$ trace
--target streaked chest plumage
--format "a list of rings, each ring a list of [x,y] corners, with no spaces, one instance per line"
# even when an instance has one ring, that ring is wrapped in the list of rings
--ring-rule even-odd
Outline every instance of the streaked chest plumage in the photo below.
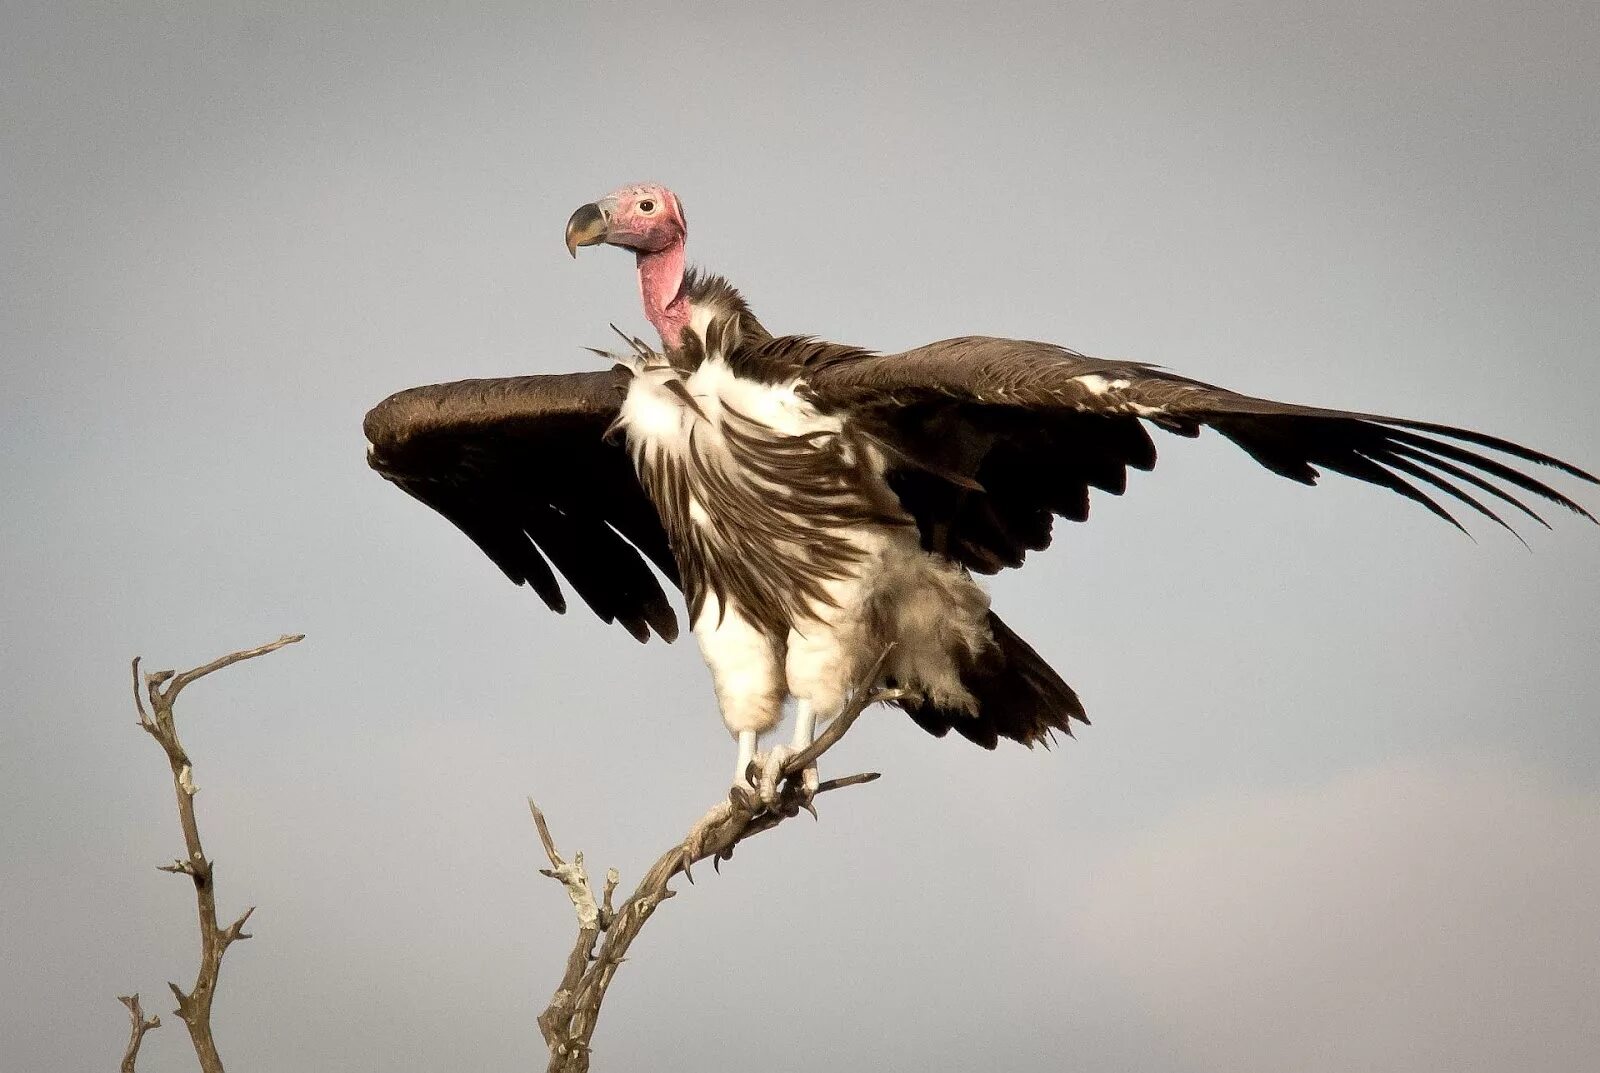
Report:
[[[834,589],[866,569],[889,534],[903,533],[913,524],[883,480],[883,460],[877,448],[841,415],[823,413],[805,399],[799,379],[769,384],[741,377],[720,357],[709,358],[685,372],[660,359],[638,365],[618,421],[644,486],[662,518],[683,579],[693,622],[712,599],[718,616],[731,608],[769,636],[783,637],[791,627],[826,614],[835,604]]]

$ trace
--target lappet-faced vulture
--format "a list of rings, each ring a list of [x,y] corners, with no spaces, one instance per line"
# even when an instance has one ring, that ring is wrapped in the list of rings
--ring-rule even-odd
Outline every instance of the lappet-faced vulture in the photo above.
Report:
[[[1047,342],[963,336],[892,354],[767,331],[729,282],[685,268],[686,220],[677,196],[663,186],[640,183],[577,209],[566,227],[567,248],[605,243],[634,252],[645,315],[662,337],[659,352],[635,340],[612,370],[463,381],[399,391],[366,415],[371,466],[464,531],[513,582],[528,584],[557,612],[567,605],[557,573],[595,613],[637,637],[675,639],[678,622],[659,576],[681,587],[725,723],[739,745],[734,779],[772,802],[781,769],[877,666],[878,684],[902,691],[896,702],[921,728],[993,748],[1002,737],[1032,746],[1086,718],[1078,696],[1038,654],[1000,620],[974,576],[1022,565],[1027,552],[1048,546],[1055,517],[1086,520],[1091,489],[1122,494],[1129,469],[1150,470],[1157,458],[1149,427],[1191,438],[1208,425],[1273,473],[1309,485],[1327,470],[1394,491],[1460,528],[1447,503],[1510,529],[1502,514],[1546,524],[1529,503],[1542,499],[1594,520],[1578,503],[1528,471],[1529,463],[1593,483],[1596,478],[1570,464],[1503,439],[1447,425],[1253,398],[1135,362],[1095,359]],[[776,726],[791,695],[799,712],[793,742],[757,754],[759,737]]]

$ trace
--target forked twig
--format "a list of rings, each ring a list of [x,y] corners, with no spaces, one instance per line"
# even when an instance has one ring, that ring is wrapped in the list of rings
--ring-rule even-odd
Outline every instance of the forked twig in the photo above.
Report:
[[[284,635],[275,641],[249,649],[237,651],[180,674],[169,670],[140,675],[140,658],[132,660],[134,697],[141,727],[157,741],[168,758],[187,855],[159,868],[165,872],[190,876],[195,890],[201,942],[201,959],[195,983],[187,993],[175,983],[168,984],[177,1002],[176,1012],[187,1027],[203,1073],[222,1073],[223,1068],[211,1030],[210,1017],[222,956],[233,942],[251,938],[243,929],[255,907],[248,908],[227,927],[220,927],[217,921],[213,862],[205,856],[199,833],[193,799],[198,790],[193,778],[192,764],[178,736],[173,715],[174,702],[183,689],[199,679],[235,663],[261,656],[303,639],[303,635]],[[143,1030],[136,1028],[123,1063],[124,1073],[131,1073],[143,1032],[160,1023],[154,1018]],[[137,1025],[142,1019],[136,995],[122,999]]]
[[[668,885],[680,872],[692,882],[691,865],[709,858],[716,864],[731,858],[736,845],[810,808],[812,800],[797,777],[839,741],[870,704],[896,699],[897,691],[871,689],[885,658],[879,658],[856,691],[850,705],[808,746],[783,764],[778,802],[770,809],[737,787],[696,825],[690,835],[661,854],[620,909],[613,909],[612,900],[619,876],[615,869],[609,870],[602,896],[597,900],[579,852],[569,863],[558,852],[543,813],[530,798],[529,807],[551,867],[540,872],[562,883],[577,913],[579,931],[552,999],[537,1021],[549,1052],[548,1073],[583,1073],[589,1069],[592,1038],[605,995],[632,942],[660,904],[676,894]],[[874,781],[878,773],[862,773],[821,782],[817,794]]]
[[[136,1073],[136,1064],[140,1048],[144,1037],[147,1032],[162,1025],[159,1016],[144,1017],[139,994],[118,996],[118,1000],[128,1009],[131,1023],[130,1036],[120,1066],[120,1073]]]

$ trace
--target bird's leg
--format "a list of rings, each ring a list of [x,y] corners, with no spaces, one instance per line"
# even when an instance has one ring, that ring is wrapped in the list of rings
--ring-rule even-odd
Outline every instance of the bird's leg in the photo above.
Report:
[[[753,730],[741,730],[738,734],[738,746],[733,785],[754,794],[756,789],[751,780],[750,767],[757,759],[756,748],[759,734]]]
[[[812,703],[800,698],[797,702],[797,713],[795,730],[790,746],[777,745],[762,758],[758,791],[762,803],[770,808],[776,804],[779,798],[784,766],[789,760],[812,744],[815,732],[816,714]],[[804,804],[808,806],[819,785],[817,764],[812,763],[801,774],[801,786]]]

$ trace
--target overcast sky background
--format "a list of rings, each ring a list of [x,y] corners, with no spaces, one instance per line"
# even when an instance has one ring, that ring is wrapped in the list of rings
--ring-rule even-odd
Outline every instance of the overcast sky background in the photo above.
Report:
[[[163,757],[132,722],[127,659],[183,667],[296,630],[304,644],[193,686],[179,706],[225,915],[255,903],[254,940],[228,953],[215,1020],[223,1056],[237,1070],[500,1070],[543,1063],[535,1022],[574,929],[566,897],[547,879],[522,796],[543,802],[561,845],[632,880],[721,793],[732,753],[693,646],[639,645],[578,609],[562,619],[504,580],[466,539],[364,467],[361,414],[392,390],[432,380],[588,368],[610,322],[643,331],[629,259],[606,249],[569,261],[560,234],[571,209],[625,182],[653,177],[680,191],[692,224],[691,259],[732,275],[768,326],[890,349],[972,331],[1048,339],[1268,395],[1464,424],[1600,467],[1600,21],[1592,4],[1417,3],[912,5],[509,5],[456,16],[437,5],[82,4],[0,3],[0,446],[0,607],[7,702],[0,780],[0,1065],[9,1071],[111,1068],[127,1031],[115,994],[135,990],[164,1015],[141,1069],[193,1067],[163,982],[194,978],[190,886],[153,868],[182,850]],[[932,740],[895,712],[865,719],[826,766],[885,771],[881,783],[823,800],[821,817],[759,840],[661,911],[618,978],[597,1036],[597,1069],[923,1069],[1564,1071],[1595,1066],[1600,1036],[1600,531],[1564,514],[1522,546],[1482,523],[1475,544],[1399,498],[1337,479],[1311,490],[1269,476],[1225,442],[1158,437],[1163,463],[992,588],[997,609],[1080,689],[1096,724],[1053,753]]]

